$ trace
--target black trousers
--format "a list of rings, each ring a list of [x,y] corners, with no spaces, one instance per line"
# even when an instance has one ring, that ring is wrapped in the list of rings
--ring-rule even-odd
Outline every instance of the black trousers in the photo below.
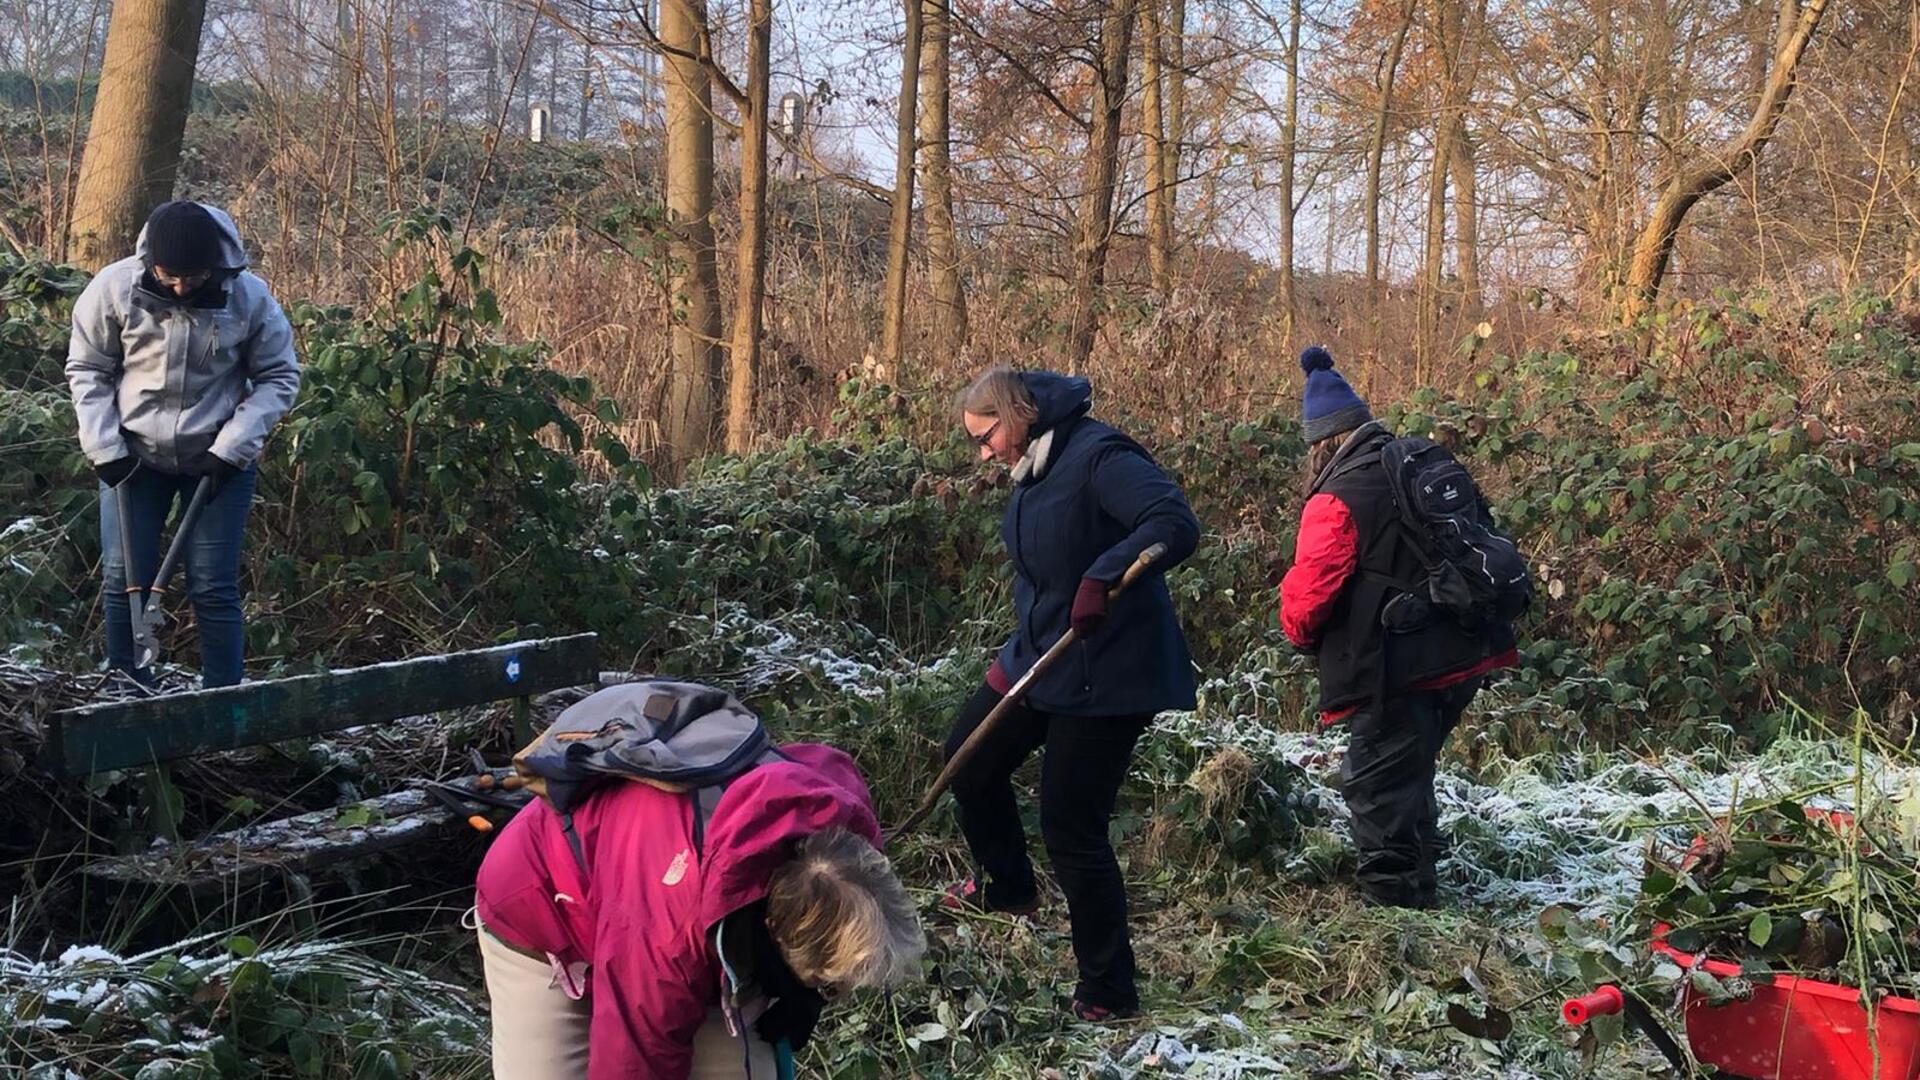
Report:
[[[1349,744],[1342,770],[1343,795],[1351,813],[1353,834],[1359,856],[1357,880],[1365,896],[1373,902],[1400,907],[1433,907],[1437,902],[1437,862],[1446,849],[1440,832],[1434,786],[1437,756],[1482,682],[1477,679],[1450,688],[1387,697],[1384,711],[1369,704],[1349,717]]]
[[[1120,717],[1078,717],[1041,712],[1021,704],[1002,719],[953,784],[960,826],[979,871],[988,907],[1018,906],[1034,901],[1038,890],[1010,777],[1035,750],[1044,747],[1040,788],[1041,833],[1055,876],[1067,901],[1079,976],[1075,996],[1086,1003],[1120,1011],[1135,1011],[1139,1005],[1123,878],[1109,839],[1108,826],[1137,741],[1152,719],[1152,714]],[[962,708],[947,739],[945,753],[949,758],[1002,697],[985,685]]]

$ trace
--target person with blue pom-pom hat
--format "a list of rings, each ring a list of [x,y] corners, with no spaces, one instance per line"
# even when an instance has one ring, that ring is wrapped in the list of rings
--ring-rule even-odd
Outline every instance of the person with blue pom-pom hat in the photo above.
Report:
[[[1330,351],[1318,344],[1304,350],[1299,359],[1305,376],[1301,422],[1307,449],[1305,475],[1307,493],[1292,563],[1280,586],[1282,628],[1291,641],[1319,662],[1321,723],[1347,722],[1350,735],[1341,780],[1359,853],[1358,884],[1370,903],[1426,908],[1437,905],[1437,862],[1443,848],[1433,787],[1436,757],[1487,674],[1519,662],[1510,627],[1495,623],[1471,632],[1440,624],[1393,636],[1391,673],[1388,669],[1389,635],[1382,621],[1404,582],[1425,581],[1428,571],[1421,549],[1408,539],[1381,453],[1395,439],[1338,371]]]

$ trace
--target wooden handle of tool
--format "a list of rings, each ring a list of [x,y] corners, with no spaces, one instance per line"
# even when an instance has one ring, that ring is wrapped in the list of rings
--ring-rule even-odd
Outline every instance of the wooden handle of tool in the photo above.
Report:
[[[1130,565],[1121,578],[1108,592],[1109,601],[1116,599],[1165,555],[1167,551],[1166,543],[1155,543],[1142,551]]]
[[[908,818],[889,832],[889,836],[903,834],[920,824],[932,811],[960,771],[976,753],[982,740],[1025,695],[1032,682],[1049,668],[1080,636],[1070,627],[1014,684],[949,759],[918,806]],[[1108,594],[1109,601],[1116,599],[1166,554],[1165,543],[1156,543],[1141,552]]]

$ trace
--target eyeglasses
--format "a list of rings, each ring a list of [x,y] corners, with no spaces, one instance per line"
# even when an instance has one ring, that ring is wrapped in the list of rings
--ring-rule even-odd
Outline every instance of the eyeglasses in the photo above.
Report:
[[[997,419],[985,431],[977,435],[969,433],[968,437],[978,446],[982,448],[988,448],[991,440],[1001,425],[1001,420]]]
[[[155,279],[161,284],[169,288],[181,288],[194,289],[204,284],[211,276],[211,270],[204,270],[185,273],[176,273],[159,266],[153,266],[152,271]]]

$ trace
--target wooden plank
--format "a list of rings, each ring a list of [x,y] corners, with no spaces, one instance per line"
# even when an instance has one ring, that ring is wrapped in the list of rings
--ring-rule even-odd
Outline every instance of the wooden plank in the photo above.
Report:
[[[598,671],[597,635],[583,634],[380,664],[367,667],[66,710],[49,715],[42,763],[56,776],[75,777],[305,736],[403,717],[515,698],[597,681]]]

